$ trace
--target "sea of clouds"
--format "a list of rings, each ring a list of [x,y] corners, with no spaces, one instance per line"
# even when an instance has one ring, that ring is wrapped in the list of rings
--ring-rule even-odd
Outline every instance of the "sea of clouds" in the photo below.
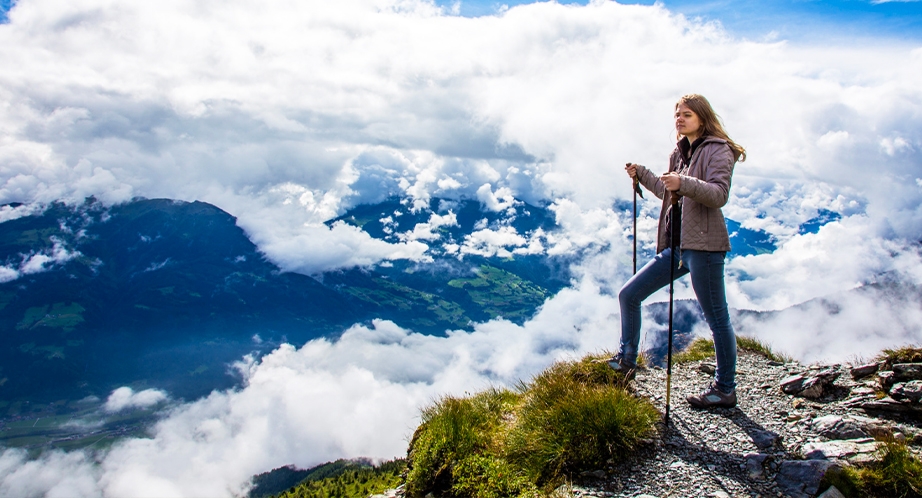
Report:
[[[922,343],[922,314],[917,296],[851,289],[876,282],[922,285],[922,48],[890,41],[853,47],[742,39],[728,34],[718,24],[693,21],[659,6],[627,6],[600,0],[584,6],[541,3],[513,7],[492,16],[465,19],[424,0],[345,0],[334,2],[211,0],[196,1],[19,0],[0,29],[0,201],[24,206],[0,209],[0,221],[24,214],[53,201],[79,202],[91,195],[111,205],[137,196],[207,201],[231,213],[264,253],[284,270],[307,274],[401,258],[425,258],[427,233],[390,245],[349,226],[322,224],[353,206],[400,194],[420,206],[432,197],[481,199],[486,209],[500,210],[514,198],[551,205],[562,228],[544,250],[580,255],[573,284],[548,301],[531,320],[520,326],[501,320],[476,325],[475,330],[430,338],[383,321],[352,328],[340,338],[282,347],[259,360],[240,359],[243,387],[188,403],[174,402],[163,391],[114,390],[104,405],[105,412],[162,405],[164,414],[147,439],[128,439],[103,452],[50,452],[31,460],[24,451],[9,449],[0,454],[0,496],[233,496],[246,492],[249,476],[289,463],[305,467],[343,457],[391,458],[403,454],[421,408],[435,399],[527,379],[554,361],[617,346],[617,290],[630,273],[630,218],[611,205],[632,195],[622,164],[631,161],[663,170],[675,140],[671,114],[677,97],[690,91],[707,95],[750,158],[736,168],[727,216],[773,235],[780,249],[771,254],[731,258],[728,264],[728,298],[733,308],[786,311],[746,324],[746,332],[801,360],[844,360],[908,342]],[[70,254],[62,250],[3,272],[5,280],[48,268]],[[659,205],[649,199],[641,202],[640,239],[649,249]],[[799,226],[825,209],[842,215],[815,233],[799,233]],[[484,234],[471,251],[502,243],[522,246],[513,234]],[[677,297],[694,297],[686,282],[679,282]]]

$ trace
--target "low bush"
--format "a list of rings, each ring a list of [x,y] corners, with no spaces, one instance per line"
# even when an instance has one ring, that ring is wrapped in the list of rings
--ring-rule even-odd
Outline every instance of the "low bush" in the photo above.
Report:
[[[605,466],[609,460],[622,461],[645,439],[654,433],[659,414],[649,401],[635,397],[624,389],[623,378],[595,355],[578,361],[557,363],[528,383],[523,383],[514,391],[492,389],[467,398],[445,397],[423,411],[422,421],[410,444],[406,489],[408,497],[421,497],[431,492],[439,496],[464,497],[528,497],[547,496],[570,476],[585,470],[595,470]]]

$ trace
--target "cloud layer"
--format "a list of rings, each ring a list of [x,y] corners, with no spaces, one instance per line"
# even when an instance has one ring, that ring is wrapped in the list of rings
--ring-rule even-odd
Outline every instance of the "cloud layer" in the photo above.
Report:
[[[474,332],[427,338],[385,322],[353,327],[341,340],[282,347],[258,363],[243,363],[246,387],[171,408],[147,439],[128,439],[105,453],[49,453],[31,462],[23,452],[8,449],[0,457],[0,494],[25,496],[230,496],[244,492],[248,476],[285,464],[306,466],[341,457],[401,455],[421,407],[440,395],[515,383],[559,358],[617,345],[617,290],[630,272],[630,215],[611,206],[632,194],[621,165],[630,160],[663,170],[675,139],[671,116],[676,97],[693,91],[709,96],[734,139],[748,148],[750,160],[737,166],[727,215],[749,228],[766,230],[777,239],[776,253],[733,258],[728,265],[729,298],[733,307],[774,311],[824,296],[833,307],[813,302],[755,323],[745,330],[801,359],[840,359],[895,342],[921,341],[922,319],[909,302],[883,292],[847,293],[849,289],[879,281],[921,286],[922,177],[922,48],[876,44],[853,47],[757,42],[729,37],[718,24],[695,23],[660,6],[627,6],[601,0],[579,7],[545,3],[517,6],[494,16],[461,19],[423,0],[350,0],[323,4],[290,0],[119,2],[112,0],[21,0],[0,29],[0,201],[25,205],[0,208],[0,220],[13,219],[54,200],[77,202],[90,195],[112,204],[137,196],[209,201],[234,215],[260,249],[284,270],[308,273],[399,258],[424,259],[431,229],[453,221],[440,216],[391,245],[350,226],[322,224],[355,205],[402,194],[419,207],[433,197],[479,199],[487,210],[501,212],[518,199],[550,205],[562,229],[528,239],[502,229],[478,232],[457,254],[548,251],[580,256],[575,281],[522,327],[501,320],[477,325]],[[64,262],[74,255],[64,249],[3,262],[1,281]],[[112,410],[163,401],[166,393],[115,391]],[[641,202],[640,246],[650,250],[658,204]],[[842,216],[815,233],[801,233],[799,227],[825,209]],[[684,280],[677,297],[694,297]]]

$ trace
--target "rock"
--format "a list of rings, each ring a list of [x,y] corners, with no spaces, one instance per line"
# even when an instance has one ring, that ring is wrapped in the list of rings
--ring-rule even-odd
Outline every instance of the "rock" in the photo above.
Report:
[[[906,403],[902,403],[888,396],[878,400],[870,400],[859,405],[860,408],[869,411],[883,411],[900,413],[904,413],[914,411],[919,411],[919,407]]]
[[[876,389],[870,387],[864,386],[861,386],[850,389],[850,395],[855,396],[863,396],[872,395],[876,393]]]
[[[768,456],[767,454],[759,453],[749,453],[745,455],[744,454],[745,462],[743,466],[747,472],[750,479],[762,479],[764,472],[764,463]]]
[[[880,363],[872,363],[855,367],[850,370],[850,374],[854,380],[858,380],[868,376],[877,372],[880,367]]]
[[[846,498],[835,486],[830,486],[829,488],[816,498]]]
[[[707,362],[704,362],[699,365],[698,369],[702,372],[709,375],[714,375],[716,372],[716,364]]]
[[[792,376],[786,378],[781,381],[781,388],[784,393],[789,394],[797,394],[803,390],[803,385],[807,378],[804,376],[799,374]]]
[[[605,478],[607,474],[604,470],[599,469],[594,471],[585,471],[580,473],[581,476],[586,477],[590,477],[594,478],[599,479]]]
[[[914,380],[907,382],[902,382],[894,384],[890,391],[890,396],[894,399],[911,403],[918,404],[922,398],[922,380]]]
[[[754,430],[749,433],[753,442],[759,449],[765,449],[771,447],[782,438],[776,433],[764,430]]]
[[[828,460],[795,460],[782,462],[776,480],[778,486],[786,496],[794,498],[806,498],[816,495],[821,480],[828,470],[841,468],[841,464],[837,462]]]
[[[895,375],[897,381],[914,380],[922,380],[922,363],[902,363],[893,365],[892,369]]]
[[[724,491],[716,491],[707,495],[708,497],[719,498],[730,498],[730,495]]]
[[[880,386],[885,392],[889,392],[890,389],[895,382],[895,372],[887,370],[889,371],[882,371],[878,372],[878,379]]]
[[[877,448],[877,443],[871,438],[863,438],[865,439],[845,440],[840,440],[824,442],[816,442],[804,444],[802,451],[807,459],[838,459],[847,458],[864,453],[873,453]]]
[[[828,439],[851,439],[867,437],[871,435],[854,419],[837,415],[827,415],[813,420],[812,425],[818,434]]]
[[[833,384],[842,372],[829,368],[812,375],[806,376],[802,374],[791,376],[781,381],[781,387],[782,391],[788,394],[810,398],[818,398],[824,395],[826,387]]]

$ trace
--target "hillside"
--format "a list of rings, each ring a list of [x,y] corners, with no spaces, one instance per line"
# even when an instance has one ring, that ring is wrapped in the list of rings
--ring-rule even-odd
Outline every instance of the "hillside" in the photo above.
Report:
[[[380,317],[420,332],[439,335],[450,329],[470,329],[472,323],[501,317],[520,323],[569,281],[565,265],[540,254],[516,258],[467,254],[463,259],[434,247],[431,263],[401,261],[369,268],[355,268],[312,276],[281,272],[260,253],[230,215],[209,204],[141,199],[109,208],[91,200],[80,206],[51,205],[44,212],[0,223],[0,264],[5,270],[0,299],[0,401],[69,399],[78,400],[91,395],[102,397],[117,386],[158,387],[180,397],[198,397],[213,389],[230,387],[236,380],[227,374],[227,365],[247,354],[271,351],[283,341],[299,345],[313,338],[335,336],[351,325]],[[492,216],[481,216],[478,202],[458,204],[459,224],[450,230],[449,244]],[[554,227],[546,210],[523,205],[516,227],[520,230]],[[354,223],[357,216],[377,216],[401,209],[398,200],[373,207],[360,207],[346,216]],[[414,223],[432,214],[424,209],[391,226],[402,231],[401,223]],[[365,220],[366,230],[378,222]]]

